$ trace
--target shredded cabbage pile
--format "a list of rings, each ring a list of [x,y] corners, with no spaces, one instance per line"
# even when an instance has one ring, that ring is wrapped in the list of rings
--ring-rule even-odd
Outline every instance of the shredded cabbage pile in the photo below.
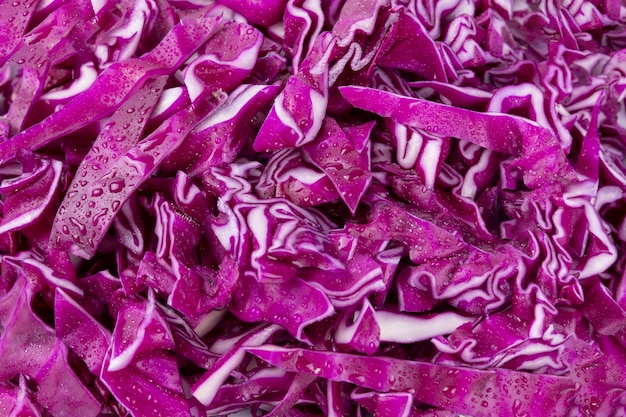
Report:
[[[479,417],[626,416],[626,5],[618,0],[265,0],[2,0],[0,8],[0,417],[9,416],[277,416]]]

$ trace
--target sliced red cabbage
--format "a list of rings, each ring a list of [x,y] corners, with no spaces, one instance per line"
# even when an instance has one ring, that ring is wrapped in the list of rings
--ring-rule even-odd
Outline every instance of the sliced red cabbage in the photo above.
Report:
[[[626,104],[626,7],[618,1],[558,2],[355,0],[155,0],[11,0],[0,3],[0,415],[15,416],[384,416],[626,416]]]

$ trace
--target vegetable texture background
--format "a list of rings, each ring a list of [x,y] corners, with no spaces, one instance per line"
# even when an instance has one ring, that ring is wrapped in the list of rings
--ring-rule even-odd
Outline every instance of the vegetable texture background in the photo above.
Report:
[[[457,0],[0,0],[0,416],[381,416],[626,416],[626,7],[618,0],[559,1]]]

